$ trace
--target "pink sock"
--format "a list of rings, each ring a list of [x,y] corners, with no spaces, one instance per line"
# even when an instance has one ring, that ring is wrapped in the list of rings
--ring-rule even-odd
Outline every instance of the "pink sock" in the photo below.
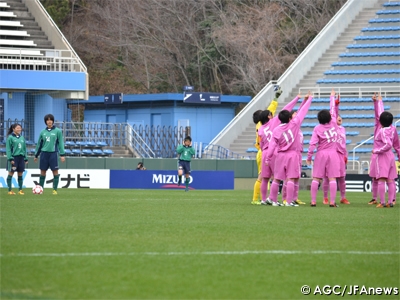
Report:
[[[338,184],[340,192],[341,198],[341,199],[345,199],[346,197],[346,188],[345,177],[342,177],[338,178]]]
[[[393,203],[393,200],[395,200],[396,188],[396,186],[394,180],[391,180],[387,182],[388,186],[388,202],[389,204]]]
[[[317,180],[312,180],[311,187],[311,202],[312,204],[316,204],[316,199],[318,191],[319,183]]]
[[[332,181],[329,181],[330,200],[330,204],[335,204],[337,189],[337,184],[336,179]]]
[[[260,190],[261,194],[261,197],[262,201],[265,201],[267,198],[268,180],[263,178],[261,182]]]
[[[327,198],[328,198],[329,183],[329,179],[328,178],[324,178],[323,180],[322,187],[323,191],[323,195],[324,199]]]
[[[377,199],[378,189],[378,179],[377,181],[374,177],[372,180],[372,198],[376,200]]]
[[[299,188],[299,184],[300,183],[296,182],[294,184],[294,191],[293,200],[297,200],[298,198]]]
[[[276,183],[274,180],[270,186],[270,200],[274,201],[272,202],[277,202],[277,200],[279,189],[279,183]]]
[[[294,188],[294,182],[289,180],[287,183],[287,196],[286,200],[289,205],[293,200]]]
[[[379,195],[380,203],[383,205],[385,205],[385,196],[386,182],[384,181],[378,181],[378,182],[377,194]]]
[[[287,199],[287,183],[288,182],[284,181],[282,189],[282,199],[285,200]]]

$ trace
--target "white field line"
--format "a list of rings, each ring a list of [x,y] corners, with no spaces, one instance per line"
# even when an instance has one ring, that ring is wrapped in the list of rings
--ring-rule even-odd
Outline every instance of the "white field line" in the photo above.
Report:
[[[16,253],[0,254],[0,257],[73,257],[96,256],[183,256],[206,255],[249,255],[268,254],[272,255],[276,254],[281,255],[294,255],[298,254],[303,255],[317,255],[334,254],[357,255],[400,255],[400,251],[347,251],[325,250],[306,251],[274,250],[265,250],[263,251],[215,251],[193,252],[94,252],[72,253]]]

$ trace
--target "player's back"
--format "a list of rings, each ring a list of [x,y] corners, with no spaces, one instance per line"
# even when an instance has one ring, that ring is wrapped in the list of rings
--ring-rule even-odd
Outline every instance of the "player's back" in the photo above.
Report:
[[[313,131],[313,134],[311,139],[310,144],[318,144],[317,151],[330,150],[335,150],[336,152],[338,136],[338,131],[336,123],[335,123],[331,121],[331,122],[324,124],[320,124],[315,127]]]

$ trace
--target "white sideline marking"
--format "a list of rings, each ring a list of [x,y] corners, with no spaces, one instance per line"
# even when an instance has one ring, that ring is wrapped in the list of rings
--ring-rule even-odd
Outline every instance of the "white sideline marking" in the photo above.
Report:
[[[167,256],[180,256],[203,255],[234,255],[269,254],[299,254],[304,255],[309,254],[313,255],[324,254],[336,254],[359,255],[399,255],[400,251],[370,251],[372,252],[364,251],[339,251],[331,250],[333,251],[318,250],[312,251],[268,250],[262,251],[215,251],[193,252],[97,252],[75,253],[18,253],[0,254],[0,257],[70,257],[93,256]]]

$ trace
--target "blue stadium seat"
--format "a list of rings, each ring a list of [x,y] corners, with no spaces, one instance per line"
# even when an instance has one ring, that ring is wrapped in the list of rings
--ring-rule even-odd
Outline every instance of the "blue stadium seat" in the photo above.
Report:
[[[379,15],[381,14],[383,15],[392,14],[400,14],[400,10],[380,10],[375,13]]]
[[[92,151],[94,156],[103,156],[105,155],[101,149],[93,149]]]
[[[386,2],[382,5],[385,7],[391,7],[400,6],[400,2]]]
[[[108,143],[99,141],[97,142],[96,143],[96,147],[98,148],[102,148],[107,146],[107,144]]]
[[[91,149],[87,148],[86,149],[82,149],[82,155],[85,156],[89,156],[93,155],[93,153]]]
[[[86,142],[84,141],[77,141],[75,144],[76,147],[82,147],[80,148],[86,147]]]
[[[65,148],[66,147],[72,148],[76,146],[75,143],[76,142],[70,141],[66,141],[64,144]]]
[[[81,150],[79,148],[76,148],[72,149],[72,154],[75,156],[81,156],[82,154]]]
[[[32,155],[32,157],[35,153],[35,148],[29,148],[31,149],[27,149],[27,153],[28,155]]]
[[[104,149],[103,152],[106,156],[110,156],[114,154],[114,152],[110,149]]]
[[[249,148],[245,151],[248,153],[257,153],[258,151],[258,149],[256,148]]]
[[[95,142],[93,141],[87,141],[85,147],[90,148],[95,148],[97,146]]]
[[[72,156],[73,154],[71,150],[72,149],[66,148],[65,149],[65,155],[68,156]]]
[[[5,155],[6,153],[6,148],[0,148],[0,154]]]
[[[375,18],[377,19],[373,19],[369,20],[369,23],[387,23],[396,22],[400,22],[400,18]]]

